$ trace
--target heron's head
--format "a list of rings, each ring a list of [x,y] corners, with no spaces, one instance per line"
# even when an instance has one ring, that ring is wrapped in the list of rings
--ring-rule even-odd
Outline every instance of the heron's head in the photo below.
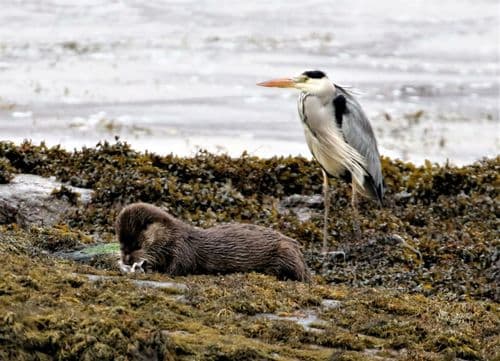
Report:
[[[295,88],[304,92],[320,96],[330,94],[335,90],[333,83],[328,78],[325,73],[319,70],[308,70],[295,77],[289,78],[280,78],[258,83],[257,85],[266,87]]]

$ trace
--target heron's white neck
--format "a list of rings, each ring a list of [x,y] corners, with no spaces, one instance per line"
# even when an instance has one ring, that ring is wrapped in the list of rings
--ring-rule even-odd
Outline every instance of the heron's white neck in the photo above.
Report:
[[[315,96],[319,98],[325,102],[330,102],[334,95],[336,90],[334,84],[326,77],[322,77],[324,78],[318,79],[311,78],[297,86],[302,92],[310,94]]]

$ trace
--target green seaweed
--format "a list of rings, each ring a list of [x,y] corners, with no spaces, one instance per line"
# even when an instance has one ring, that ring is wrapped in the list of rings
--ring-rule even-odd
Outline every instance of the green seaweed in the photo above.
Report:
[[[111,254],[112,254],[116,253],[120,251],[120,247],[119,243],[109,243],[105,244],[100,244],[84,248],[81,252],[82,252],[88,255]]]

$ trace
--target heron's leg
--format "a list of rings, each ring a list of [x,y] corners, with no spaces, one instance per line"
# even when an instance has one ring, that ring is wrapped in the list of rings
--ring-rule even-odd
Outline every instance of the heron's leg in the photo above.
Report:
[[[357,207],[357,189],[355,184],[353,181],[352,186],[352,195],[351,202],[353,213],[353,227],[354,235],[357,239],[361,239],[361,234],[359,218],[359,213]]]
[[[323,237],[323,241],[322,252],[325,253],[327,252],[328,226],[328,223],[330,203],[329,184],[329,180],[328,176],[324,170],[322,170],[323,176],[323,185],[324,207],[324,214]]]

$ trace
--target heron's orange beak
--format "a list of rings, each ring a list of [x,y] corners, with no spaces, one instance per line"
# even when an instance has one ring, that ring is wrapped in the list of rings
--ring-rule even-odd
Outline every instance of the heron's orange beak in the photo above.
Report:
[[[271,87],[287,88],[291,88],[295,87],[295,81],[291,78],[281,78],[277,79],[273,79],[268,81],[262,82],[257,84],[258,86]]]

